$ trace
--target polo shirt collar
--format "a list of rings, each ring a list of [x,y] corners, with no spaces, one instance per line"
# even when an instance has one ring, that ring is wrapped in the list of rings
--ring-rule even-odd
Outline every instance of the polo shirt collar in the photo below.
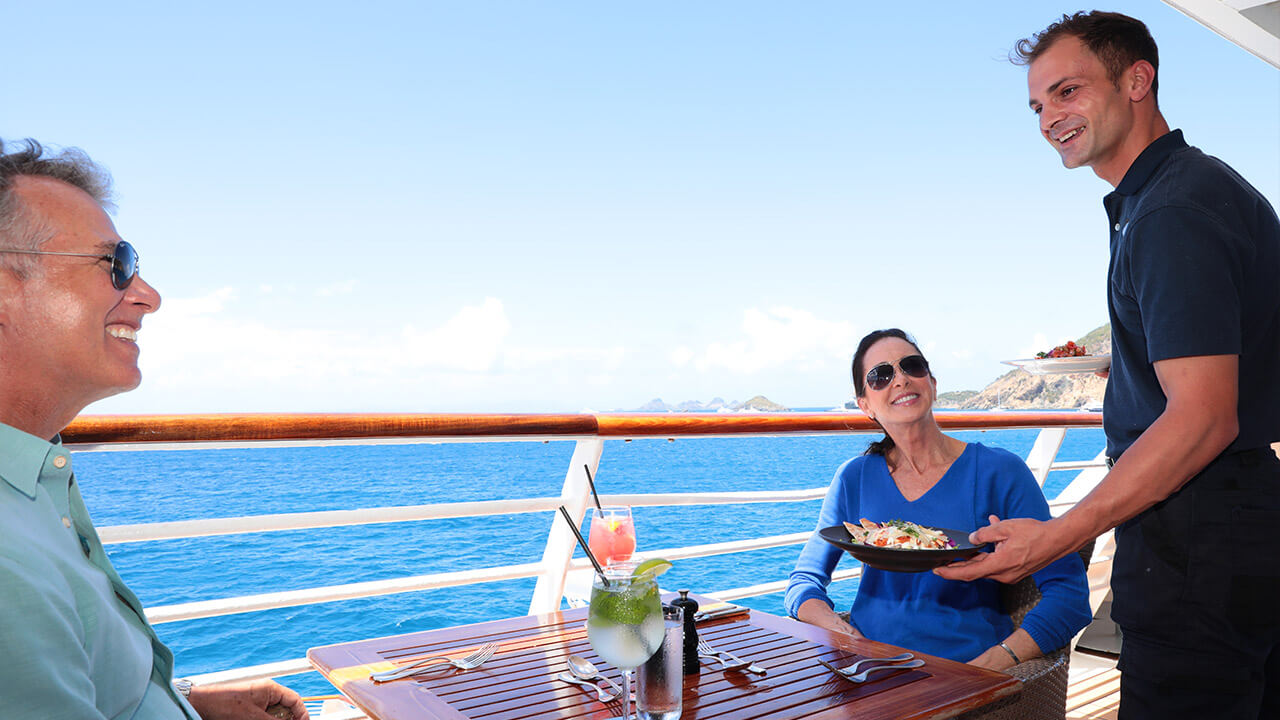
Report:
[[[1188,147],[1180,129],[1175,129],[1152,142],[1138,157],[1133,163],[1114,192],[1123,195],[1133,195],[1137,194],[1164,160],[1174,152]]]
[[[35,498],[38,481],[46,460],[51,452],[56,452],[56,447],[53,443],[7,425],[0,423],[0,478],[19,491],[31,498]]]

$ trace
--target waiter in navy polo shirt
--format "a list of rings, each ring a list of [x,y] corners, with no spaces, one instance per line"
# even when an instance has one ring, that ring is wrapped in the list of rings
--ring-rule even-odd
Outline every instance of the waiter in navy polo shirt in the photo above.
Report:
[[[1120,718],[1280,718],[1280,462],[1269,445],[1280,439],[1280,222],[1269,202],[1226,164],[1186,144],[1180,130],[1171,131],[1157,106],[1157,47],[1144,23],[1122,15],[1095,11],[1068,16],[1015,47],[1016,62],[1028,66],[1029,101],[1042,133],[1068,168],[1089,167],[1116,189],[1104,199],[1110,234],[1108,301],[1112,330],[1112,362],[1103,410],[1110,474],[1068,513],[1049,521],[993,519],[972,538],[996,544],[995,552],[935,571],[948,579],[1016,581],[1110,529],[1116,528],[1112,617],[1122,629]]]

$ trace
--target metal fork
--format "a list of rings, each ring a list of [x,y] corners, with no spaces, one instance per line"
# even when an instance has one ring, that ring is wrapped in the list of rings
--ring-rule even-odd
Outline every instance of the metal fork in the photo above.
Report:
[[[420,673],[431,667],[448,664],[460,670],[469,670],[480,666],[492,657],[498,648],[498,643],[490,642],[480,647],[469,655],[459,659],[455,659],[444,656],[437,656],[422,659],[401,667],[371,674],[370,678],[375,682],[381,683],[399,679]]]
[[[699,639],[698,649],[699,655],[711,658],[720,662],[724,670],[739,670],[744,669],[751,673],[763,676],[767,674],[766,669],[749,661],[742,659],[730,652],[713,648],[704,639]]]
[[[903,663],[884,665],[878,665],[870,667],[858,673],[848,673],[840,669],[833,666],[819,658],[819,663],[827,667],[840,676],[852,682],[859,683],[866,681],[870,673],[881,670],[894,670],[915,668],[923,666],[926,662],[918,659]]]

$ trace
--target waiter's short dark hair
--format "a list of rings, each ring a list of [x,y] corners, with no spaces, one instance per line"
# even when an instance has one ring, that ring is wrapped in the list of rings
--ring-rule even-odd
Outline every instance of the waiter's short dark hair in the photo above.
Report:
[[[1032,37],[1019,40],[1010,55],[1011,61],[1019,65],[1029,65],[1057,41],[1068,36],[1076,37],[1098,58],[1106,69],[1110,80],[1117,84],[1124,71],[1140,60],[1148,61],[1157,72],[1152,81],[1152,97],[1156,99],[1158,87],[1158,48],[1146,25],[1139,20],[1119,13],[1099,11],[1092,11],[1066,15]]]

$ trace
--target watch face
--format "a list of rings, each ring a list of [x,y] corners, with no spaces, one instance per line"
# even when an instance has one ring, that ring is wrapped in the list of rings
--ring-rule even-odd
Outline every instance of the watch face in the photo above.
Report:
[[[177,679],[173,681],[173,685],[177,692],[184,697],[189,697],[193,686],[193,684],[190,680],[184,679]]]

